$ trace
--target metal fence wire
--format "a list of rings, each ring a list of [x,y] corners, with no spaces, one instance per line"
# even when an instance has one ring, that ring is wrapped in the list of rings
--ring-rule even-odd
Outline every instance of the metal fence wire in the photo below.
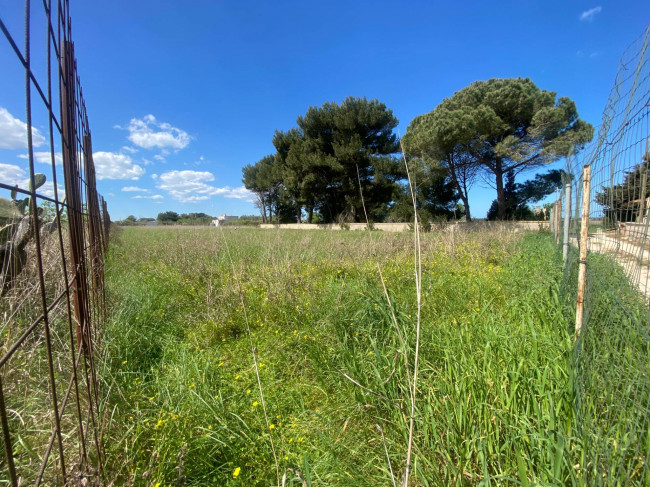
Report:
[[[0,485],[98,485],[102,477],[102,423],[95,367],[96,336],[104,318],[103,256],[109,239],[110,219],[105,201],[97,194],[90,130],[74,55],[68,0],[33,3],[27,0],[25,4],[23,43],[13,36],[1,17],[0,28],[6,40],[4,47],[15,53],[16,66],[6,68],[24,76],[24,95],[26,123],[25,144],[30,177],[21,187],[0,183],[0,338],[0,417],[3,454],[0,461]],[[32,127],[47,127],[47,135]],[[47,149],[35,151],[34,147],[44,145]]]
[[[650,485],[650,282],[650,182],[648,176],[650,163],[650,25],[644,34],[629,47],[623,57],[603,115],[602,123],[593,142],[576,156],[568,158],[564,178],[564,186],[558,193],[558,200],[551,213],[551,227],[565,262],[564,290],[569,304],[567,310],[576,320],[573,377],[576,425],[584,454],[576,475],[586,485]]]

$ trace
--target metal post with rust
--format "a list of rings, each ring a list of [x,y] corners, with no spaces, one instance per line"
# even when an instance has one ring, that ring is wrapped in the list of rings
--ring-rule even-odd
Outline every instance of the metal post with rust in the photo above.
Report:
[[[575,333],[576,339],[579,335],[583,324],[584,310],[584,303],[586,283],[586,268],[588,237],[590,202],[590,189],[591,169],[590,165],[585,165],[583,169],[583,183],[582,206],[581,232],[580,237],[578,281],[576,316]]]
[[[65,184],[69,227],[70,251],[70,261],[72,274],[71,287],[75,314],[77,345],[83,342],[85,354],[90,352],[90,341],[88,325],[87,281],[84,252],[84,242],[81,191],[81,180],[77,160],[77,125],[75,105],[76,101],[75,85],[76,81],[74,65],[74,48],[72,43],[68,41],[63,41],[61,48],[62,65],[60,90],[63,168]]]
[[[103,197],[101,197],[101,208],[103,229],[103,233],[104,237],[103,241],[104,249],[105,253],[108,249],[108,244],[110,236],[110,214],[109,216],[107,205]]]
[[[87,198],[87,218],[89,242],[90,260],[90,269],[92,280],[92,293],[93,303],[96,309],[100,308],[104,298],[103,279],[102,231],[101,220],[101,216],[96,188],[96,181],[92,148],[92,142],[90,133],[83,134],[83,151]]]
[[[2,384],[2,376],[0,373],[0,425],[2,430],[6,464],[9,478],[7,483],[13,487],[17,487],[19,485],[15,465],[10,431],[8,422],[7,411],[4,398],[4,394]]]

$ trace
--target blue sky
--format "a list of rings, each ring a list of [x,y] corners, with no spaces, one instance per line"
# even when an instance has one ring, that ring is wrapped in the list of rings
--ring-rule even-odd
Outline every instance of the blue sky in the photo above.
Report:
[[[381,100],[397,116],[402,135],[413,117],[431,110],[442,100],[472,82],[497,77],[530,77],[539,87],[575,99],[581,118],[597,126],[624,49],[644,32],[650,17],[649,1],[581,1],[453,2],[415,1],[395,2],[227,1],[115,0],[104,2],[71,0],[73,39],[92,132],[100,193],[105,196],[113,219],[154,216],[163,211],[245,214],[258,213],[241,183],[241,167],[275,151],[270,140],[275,130],[288,130],[309,107],[354,96]],[[25,119],[24,78],[18,61],[5,39],[0,40],[0,181],[12,184],[25,182],[27,166],[24,138]],[[33,2],[33,60],[37,76],[45,81],[41,2]],[[17,0],[0,0],[0,16],[22,47],[23,6]],[[470,193],[473,216],[484,217],[495,191],[479,182]],[[44,110],[35,109],[33,125],[44,140],[34,150],[49,153],[47,126]],[[49,166],[37,163],[37,169],[48,174]],[[534,176],[533,172],[520,176],[520,180]]]

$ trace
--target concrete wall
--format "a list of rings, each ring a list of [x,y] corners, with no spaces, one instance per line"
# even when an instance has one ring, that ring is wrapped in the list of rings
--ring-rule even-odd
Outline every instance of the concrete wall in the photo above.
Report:
[[[446,231],[476,231],[492,229],[496,230],[520,232],[518,231],[536,231],[549,229],[549,221],[513,222],[500,222],[474,221],[469,223],[463,222],[452,223],[436,227],[434,225],[434,232],[436,228]],[[341,226],[337,224],[302,224],[294,223],[292,224],[261,224],[259,228],[270,229],[276,228],[283,229],[312,230],[342,230]],[[409,223],[375,223],[373,227],[377,230],[392,232],[399,232],[409,230]],[[349,230],[367,230],[366,223],[349,223]]]

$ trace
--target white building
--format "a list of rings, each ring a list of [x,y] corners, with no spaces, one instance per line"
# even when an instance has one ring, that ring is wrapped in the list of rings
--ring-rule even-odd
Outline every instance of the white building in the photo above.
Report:
[[[229,221],[239,219],[239,217],[237,216],[229,216],[225,214],[224,215],[218,216],[214,221],[213,219],[209,226],[213,226],[217,227]]]

